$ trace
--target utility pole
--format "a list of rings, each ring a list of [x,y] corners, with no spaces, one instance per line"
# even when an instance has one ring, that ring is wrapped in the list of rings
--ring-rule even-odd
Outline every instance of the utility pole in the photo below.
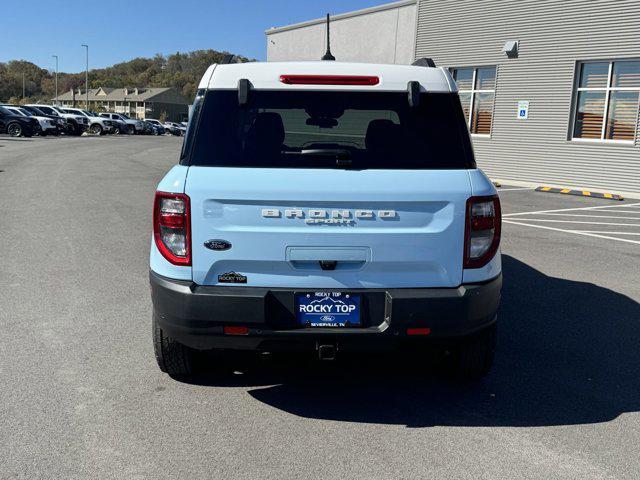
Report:
[[[55,75],[55,99],[54,104],[58,105],[57,104],[58,90],[58,56],[56,55],[52,55],[52,57],[54,57],[56,62]]]
[[[88,78],[88,71],[89,53],[89,49],[88,45],[82,44],[83,45],[81,46],[86,48],[86,64],[85,81],[86,97],[85,108],[89,110],[89,102],[88,104],[89,99]]]
[[[26,73],[22,72],[22,99],[26,98],[25,97],[25,74]]]

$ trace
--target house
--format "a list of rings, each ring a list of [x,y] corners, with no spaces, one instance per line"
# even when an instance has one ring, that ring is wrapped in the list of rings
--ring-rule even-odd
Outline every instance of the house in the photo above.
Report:
[[[158,119],[164,112],[168,121],[187,121],[189,100],[173,88],[115,88],[101,87],[96,89],[89,89],[88,101],[90,110],[109,111],[125,114],[133,118],[143,119],[148,118]],[[56,104],[69,107],[85,107],[86,97],[86,91],[79,89],[69,91],[53,99]]]

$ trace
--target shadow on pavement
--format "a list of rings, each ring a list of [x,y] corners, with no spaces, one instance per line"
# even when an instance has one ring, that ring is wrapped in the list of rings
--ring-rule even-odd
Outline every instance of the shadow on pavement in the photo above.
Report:
[[[640,304],[626,296],[592,284],[549,277],[506,254],[503,258],[504,284],[499,323],[498,352],[493,370],[485,380],[473,385],[458,385],[422,370],[422,366],[414,360],[398,356],[371,355],[329,365],[306,362],[261,362],[248,366],[243,373],[225,377],[201,377],[194,382],[205,385],[251,387],[249,394],[254,398],[275,408],[303,417],[331,420],[405,425],[409,427],[443,426],[539,426],[605,422],[625,412],[639,411],[640,404]]]

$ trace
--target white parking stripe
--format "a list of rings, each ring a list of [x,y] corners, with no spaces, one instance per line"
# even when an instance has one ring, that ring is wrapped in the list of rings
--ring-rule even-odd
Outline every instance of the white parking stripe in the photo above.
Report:
[[[504,220],[504,223],[523,226],[562,232],[567,233],[585,236],[600,238],[618,241],[628,243],[636,244],[640,244],[640,241],[614,237],[608,235],[604,235],[592,233],[584,231],[574,230],[569,230],[546,226],[542,225],[538,225],[530,224],[518,221]]]
[[[543,214],[539,214],[537,215],[552,216],[575,217],[601,218],[615,218],[625,220],[640,220],[640,217],[633,217],[614,215],[604,215],[586,214],[564,213],[545,213]],[[610,211],[606,213],[618,213],[618,211]],[[619,212],[622,213],[628,213],[626,212]]]
[[[623,226],[640,227],[640,222],[639,224],[627,223],[600,222],[579,221],[575,220],[559,220],[543,219],[529,218],[525,221],[530,221],[552,223],[572,223],[594,225],[600,225],[619,226]]]
[[[639,206],[640,202],[638,203],[629,204],[623,205],[607,205],[603,206],[583,207],[561,209],[547,210],[540,211],[522,212],[512,213],[508,214],[504,214],[503,217],[509,217],[516,216],[537,214],[550,213],[570,211],[593,210],[597,209],[614,208],[625,208],[633,206]]]
[[[589,233],[596,233],[614,235],[625,235],[640,236],[640,233],[636,232],[629,232],[613,231],[615,232],[603,231],[584,230],[580,230],[580,232]]]
[[[533,188],[529,187],[519,187],[517,188],[499,188],[497,189],[498,193],[500,193],[510,191],[519,191],[530,190],[534,190]]]

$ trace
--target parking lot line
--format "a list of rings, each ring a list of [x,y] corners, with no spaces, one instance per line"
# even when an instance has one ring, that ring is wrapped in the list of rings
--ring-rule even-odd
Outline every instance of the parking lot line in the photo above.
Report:
[[[511,191],[519,191],[530,190],[534,190],[534,188],[530,187],[514,187],[512,188],[500,188],[498,189],[498,193],[506,192]]]
[[[612,231],[604,231],[584,230],[580,230],[581,232],[590,233],[608,234],[611,235],[629,235],[636,236],[640,235],[640,233],[638,232],[632,232]]]
[[[542,225],[530,224],[521,221],[503,220],[504,223],[523,226],[562,232],[567,233],[586,236],[599,238],[613,240],[622,242],[636,244],[640,244],[640,241],[623,238],[614,237],[607,235],[603,235],[589,232],[585,231],[564,229]]]
[[[614,218],[625,220],[640,220],[640,217],[633,217],[613,215],[606,215],[586,214],[564,213],[546,213],[544,214],[540,214],[538,215],[551,216],[576,217],[597,218]],[[616,212],[611,213],[630,213],[628,212]]]
[[[521,212],[506,214],[503,215],[503,217],[511,217],[515,216],[528,215],[550,213],[571,211],[590,210],[610,208],[625,209],[629,207],[636,206],[640,206],[640,202],[636,203],[629,204],[623,205],[608,205],[602,206],[580,207],[560,209],[546,210],[537,211]]]
[[[628,223],[601,222],[590,221],[572,220],[562,220],[544,219],[530,218],[525,221],[530,221],[552,223],[574,223],[579,224],[598,225],[621,226],[632,226],[640,227],[640,224]]]

